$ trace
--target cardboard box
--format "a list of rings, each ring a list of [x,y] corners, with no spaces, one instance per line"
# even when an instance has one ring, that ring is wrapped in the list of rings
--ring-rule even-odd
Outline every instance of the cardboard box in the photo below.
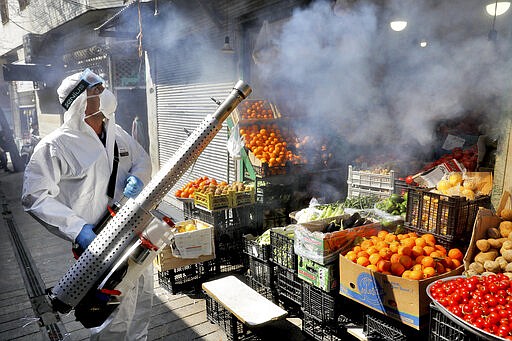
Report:
[[[426,292],[426,287],[432,282],[443,278],[462,274],[464,268],[462,265],[456,269],[448,273],[419,281],[415,280],[405,279],[397,276],[387,275],[372,271],[355,263],[340,255],[339,263],[340,265],[340,294],[358,302],[385,315],[395,319],[418,330],[428,324],[429,320],[429,308],[430,300]]]
[[[200,256],[209,255],[213,254],[214,250],[213,242],[214,240],[214,235],[213,226],[211,225],[196,219],[190,219],[176,224],[177,228],[183,227],[189,224],[194,224],[197,229],[193,231],[177,233],[173,237],[171,245],[172,252],[175,257],[182,258],[196,258]]]
[[[330,264],[322,265],[311,260],[303,257],[298,256],[298,277],[314,286],[319,288],[327,292],[330,292],[338,287],[338,265],[336,261]]]
[[[501,221],[502,220],[489,209],[480,208],[477,214],[475,221],[472,235],[470,243],[467,251],[464,258],[464,269],[468,270],[469,266],[472,262],[474,258],[479,251],[476,247],[476,241],[480,239],[487,239],[487,230],[492,227],[498,227]]]
[[[201,263],[211,260],[215,259],[215,251],[211,255],[201,256],[194,258],[188,258],[190,259],[183,258],[179,258],[174,256],[169,246],[165,246],[158,256],[154,259],[153,263],[155,268],[160,272],[168,271],[169,270],[183,267],[189,265]]]
[[[345,230],[328,233],[319,232],[315,229],[303,224],[298,224],[295,231],[294,252],[298,255],[312,260],[320,264],[326,264],[337,261],[339,253],[346,251],[353,246],[353,241],[358,237],[369,237],[377,234],[381,228],[379,223],[373,223],[356,227]],[[332,220],[336,219],[333,216]]]

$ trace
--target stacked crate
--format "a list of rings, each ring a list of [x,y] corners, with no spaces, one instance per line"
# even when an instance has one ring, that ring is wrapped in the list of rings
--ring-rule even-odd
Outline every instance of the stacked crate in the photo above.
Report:
[[[276,301],[276,295],[277,295],[275,283],[275,274],[274,270],[275,266],[270,261],[270,245],[268,244],[261,245],[257,242],[257,238],[250,234],[244,235],[244,253],[248,260],[248,269],[246,273],[246,281],[248,285],[263,296],[272,301]]]
[[[271,261],[275,266],[274,270],[277,294],[277,298],[280,304],[291,313],[301,314],[300,308],[302,305],[302,281],[298,277],[297,266],[298,260],[297,256],[294,252],[294,239],[279,232],[279,228],[274,228],[270,230],[270,257]]]
[[[384,199],[390,196],[395,190],[395,174],[393,170],[391,170],[386,174],[376,173],[366,170],[355,170],[353,166],[349,164],[348,171],[348,177],[347,182],[348,186],[347,193],[347,198],[351,198],[363,196],[371,196],[373,195]]]

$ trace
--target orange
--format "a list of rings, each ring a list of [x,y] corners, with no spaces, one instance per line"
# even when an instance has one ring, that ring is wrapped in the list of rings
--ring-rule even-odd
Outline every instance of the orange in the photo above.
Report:
[[[399,262],[403,265],[405,269],[408,269],[412,267],[413,266],[413,262],[410,256],[406,255],[401,255],[399,259]]]
[[[360,247],[361,245],[362,250],[367,250],[369,247],[374,245],[373,241],[371,240],[363,240],[365,241],[361,242]]]
[[[454,264],[451,258],[447,256],[445,256],[441,262],[445,268],[450,268],[450,269],[454,268]]]
[[[389,248],[385,247],[385,248],[380,249],[379,253],[382,258],[382,259],[389,260],[391,257],[393,253]]]
[[[389,232],[385,231],[386,230],[383,230],[379,231],[377,235],[380,239],[384,239]]]
[[[424,255],[428,256],[433,252],[435,251],[435,248],[432,246],[428,245],[424,247],[423,248]]]
[[[424,278],[428,278],[434,276],[436,273],[436,269],[435,271],[434,267],[424,267],[423,270],[423,274]]]
[[[435,236],[431,234],[428,233],[423,235],[420,237],[424,239],[427,243],[427,245],[434,246],[436,243]]]
[[[406,279],[410,279],[409,278],[411,272],[410,270],[406,270],[402,273],[401,277]]]
[[[362,251],[362,248],[358,245],[354,247],[353,250],[354,252],[359,253],[357,252]]]
[[[377,248],[378,247],[373,246],[369,247],[366,251],[367,251],[369,255],[375,254],[379,252]]]
[[[397,253],[398,251],[399,246],[400,246],[399,242],[392,242],[391,244],[390,242],[389,248],[393,253]]]
[[[437,248],[435,249],[440,252],[444,255],[448,254],[447,253],[446,248],[441,245],[437,244],[433,247]]]
[[[412,270],[421,270],[423,269],[422,265],[417,263],[418,264],[414,264],[411,269]]]
[[[423,271],[421,270],[411,270],[410,274],[409,275],[409,279],[414,280],[419,280],[423,279],[424,275]]]
[[[370,263],[367,257],[358,257],[357,260],[357,264],[358,264],[365,267],[370,264]]]
[[[402,255],[396,254],[392,254],[390,259],[391,263],[398,263],[400,259],[400,256]]]
[[[461,261],[457,259],[452,258],[453,268],[455,269],[457,268],[461,265]]]
[[[396,263],[392,263],[391,266],[390,270],[392,274],[397,276],[401,276],[405,270],[404,266],[401,264],[397,262]]]
[[[371,270],[376,272],[378,271],[377,266],[373,264],[370,264],[365,267]]]
[[[423,255],[419,255],[421,256],[416,257],[415,261],[417,264],[421,264],[424,257],[426,256]]]
[[[423,247],[427,245],[427,244],[426,240],[420,237],[421,238],[416,238],[415,240],[415,244],[418,246]]]
[[[435,266],[435,262],[433,258],[429,256],[425,256],[421,261],[421,263],[423,266],[424,267],[433,267]]]
[[[360,257],[363,257],[368,258],[369,256],[368,252],[363,250],[363,251],[358,252],[357,255],[358,259]]]
[[[430,253],[430,256],[434,258],[443,258],[444,256],[442,252],[438,251],[433,251],[435,252]]]
[[[379,240],[375,245],[375,246],[379,251],[384,248],[387,248],[388,247],[388,243],[382,240]]]
[[[423,255],[423,248],[421,246],[415,245],[412,249],[412,255],[415,259],[416,258],[419,256]]]
[[[407,255],[407,256],[411,255],[412,252],[410,247],[406,246],[402,246],[398,247],[398,254],[403,255]]]
[[[463,260],[463,255],[459,248],[453,248],[448,251],[448,257],[461,261]]]
[[[391,268],[391,263],[390,261],[381,259],[377,264],[378,271],[383,272],[389,272]]]
[[[397,240],[397,236],[393,234],[389,233],[387,235],[386,233],[384,240],[389,243],[393,242]]]
[[[371,264],[375,265],[382,259],[379,253],[374,253],[370,255],[369,258],[368,258]]]
[[[408,238],[401,240],[401,245],[406,246],[410,248],[411,248],[416,245],[415,243],[415,239],[411,238]]]
[[[348,259],[354,262],[356,261],[357,257],[357,253],[353,251],[350,251],[344,256]]]

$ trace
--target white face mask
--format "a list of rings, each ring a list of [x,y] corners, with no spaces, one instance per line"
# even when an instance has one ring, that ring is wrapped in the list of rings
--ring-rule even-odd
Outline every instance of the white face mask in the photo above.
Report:
[[[100,102],[99,111],[87,116],[86,118],[89,118],[100,113],[104,114],[104,117],[108,119],[112,119],[114,113],[117,107],[117,101],[115,96],[109,89],[104,89],[101,94],[92,96],[88,96],[88,98],[95,97],[99,96]]]

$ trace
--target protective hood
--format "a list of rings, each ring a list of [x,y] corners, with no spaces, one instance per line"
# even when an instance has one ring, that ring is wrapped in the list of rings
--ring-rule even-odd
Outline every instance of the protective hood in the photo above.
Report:
[[[84,91],[73,101],[64,115],[64,122],[61,127],[64,131],[68,129],[81,131],[92,136],[96,136],[96,134],[92,128],[85,122],[85,113],[87,102],[87,92]],[[57,91],[61,105],[63,102],[83,78],[83,73],[79,72],[65,78],[57,90]],[[106,149],[109,160],[113,159],[114,144],[115,138],[115,115],[111,115],[110,119],[105,120],[105,127],[107,135]]]

